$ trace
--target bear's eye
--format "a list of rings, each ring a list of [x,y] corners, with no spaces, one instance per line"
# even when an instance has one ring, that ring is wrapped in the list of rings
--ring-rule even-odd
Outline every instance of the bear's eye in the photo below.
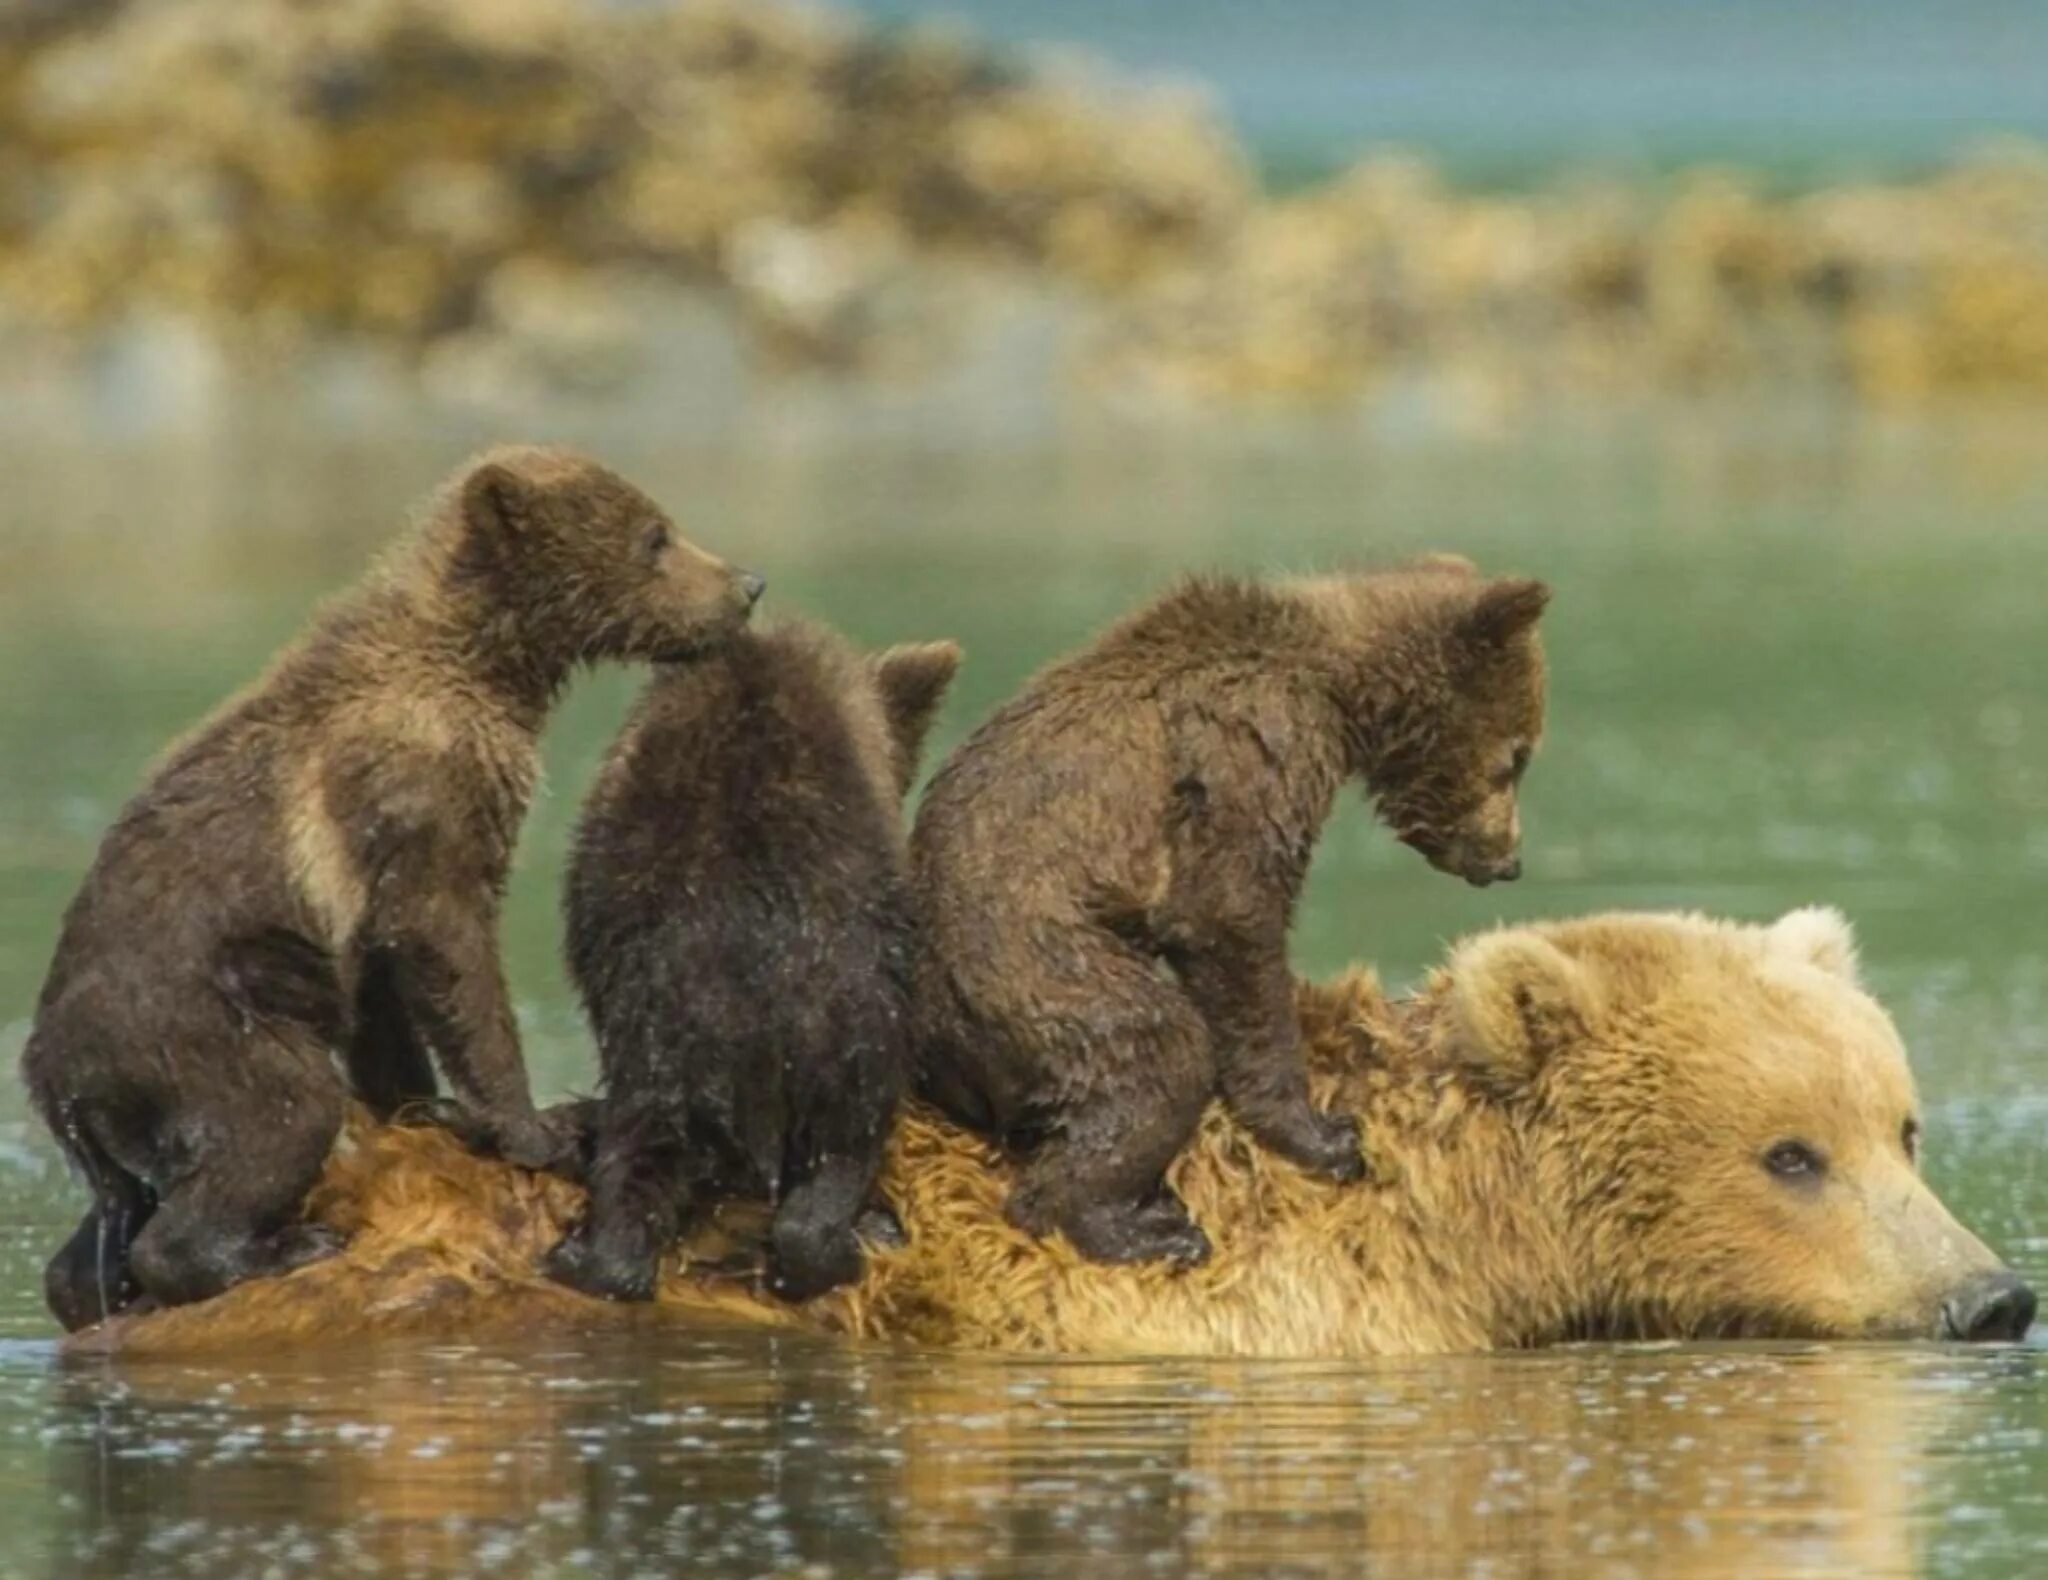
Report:
[[[655,523],[644,530],[642,544],[644,556],[650,561],[657,560],[669,548],[671,540],[667,524]]]
[[[1512,787],[1520,782],[1526,772],[1531,760],[1532,750],[1526,743],[1515,748],[1509,761],[1499,776],[1499,783],[1504,787]]]
[[[1901,1134],[1901,1143],[1909,1162],[1917,1163],[1922,1128],[1916,1118],[1909,1117],[1902,1123]]]
[[[1816,1149],[1802,1141],[1786,1140],[1775,1144],[1764,1156],[1763,1165],[1774,1177],[1791,1182],[1816,1181],[1826,1173],[1826,1162]]]

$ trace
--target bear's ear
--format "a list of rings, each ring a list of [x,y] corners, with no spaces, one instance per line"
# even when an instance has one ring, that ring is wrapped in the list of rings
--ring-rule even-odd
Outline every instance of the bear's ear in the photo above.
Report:
[[[939,705],[960,664],[963,650],[952,641],[897,645],[873,657],[869,662],[884,705],[895,751],[900,789],[906,791],[915,777],[924,742]]]
[[[1479,573],[1477,564],[1467,556],[1450,551],[1437,551],[1420,555],[1411,565],[1412,569],[1423,572],[1454,575],[1462,577],[1476,577]]]
[[[1459,946],[1448,963],[1451,1051],[1491,1085],[1507,1089],[1531,1079],[1550,1057],[1586,1035],[1597,1021],[1602,1001],[1598,985],[1588,970],[1537,932],[1511,927],[1472,939]]]
[[[1767,949],[1773,956],[1812,966],[1860,987],[1856,940],[1851,924],[1839,910],[1829,906],[1813,906],[1794,910],[1762,930]]]
[[[515,533],[524,531],[530,524],[533,511],[532,486],[502,462],[486,460],[476,465],[463,480],[460,495],[464,523],[480,533]]]
[[[1552,595],[1549,585],[1539,580],[1523,578],[1504,578],[1487,583],[1480,591],[1461,624],[1462,633],[1474,647],[1502,648],[1531,628],[1546,609]]]

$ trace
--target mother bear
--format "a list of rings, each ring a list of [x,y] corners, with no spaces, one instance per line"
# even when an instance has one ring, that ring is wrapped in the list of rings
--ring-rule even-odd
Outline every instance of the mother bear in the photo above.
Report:
[[[575,1186],[469,1156],[435,1131],[359,1128],[337,1151],[308,1211],[352,1236],[341,1256],[192,1306],[117,1319],[70,1342],[131,1353],[187,1353],[395,1332],[450,1334],[715,1317],[859,1336],[1001,1350],[1316,1356],[1443,1353],[1596,1338],[1781,1337],[2019,1339],[2033,1320],[2034,1294],[1946,1210],[1918,1175],[1920,1111],[1893,1023],[1859,985],[1850,928],[1836,912],[1812,908],[1760,927],[1679,915],[1617,915],[1498,931],[1466,940],[1413,998],[1390,1001],[1364,973],[1300,992],[1318,1104],[1360,1116],[1375,1144],[1374,1184],[1331,1186],[1264,1151],[1215,1108],[1172,1176],[1217,1253],[1197,1270],[1103,1266],[1010,1227],[1002,1212],[1008,1164],[987,1146],[922,1110],[900,1123],[883,1183],[910,1233],[907,1248],[873,1254],[861,1282],[795,1308],[756,1292],[754,1224],[736,1216],[711,1226],[669,1261],[655,1307],[621,1308],[573,1294],[538,1277],[535,1263],[580,1210]]]

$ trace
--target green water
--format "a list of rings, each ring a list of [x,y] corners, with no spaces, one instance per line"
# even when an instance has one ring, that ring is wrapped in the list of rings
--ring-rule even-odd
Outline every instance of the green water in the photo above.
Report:
[[[1527,784],[1528,877],[1482,894],[1431,873],[1348,807],[1325,838],[1296,946],[1308,973],[1367,959],[1408,981],[1453,937],[1501,918],[1678,905],[1755,918],[1816,900],[1840,904],[1860,926],[1870,977],[1907,1032],[1927,1100],[1929,1173],[1962,1218],[2048,1286],[2048,972],[2041,932],[2048,867],[2048,474],[2036,413],[1910,428],[1821,418],[1547,420],[1536,433],[1482,442],[1316,422],[1171,425],[837,405],[829,397],[699,421],[681,442],[648,421],[609,427],[593,444],[672,506],[699,539],[765,571],[775,605],[823,615],[866,641],[956,635],[969,651],[940,750],[1035,667],[1186,566],[1308,568],[1441,546],[1555,581],[1553,734]],[[1009,1363],[736,1334],[516,1351],[394,1345],[316,1359],[255,1355],[208,1367],[62,1365],[36,1291],[41,1259],[81,1202],[9,1083],[0,1096],[0,1571],[8,1575],[1005,1573],[2030,1574],[2048,1556],[2048,1351],[1781,1348],[1608,1350],[1370,1365]],[[424,419],[411,428],[307,427],[261,400],[179,446],[0,420],[0,1049],[11,1069],[61,910],[106,822],[168,736],[253,672],[323,593],[348,581],[416,497],[486,434]],[[588,1081],[590,1058],[556,957],[555,876],[578,794],[631,685],[614,674],[582,684],[549,739],[550,787],[527,830],[505,940],[532,1069],[547,1092]]]

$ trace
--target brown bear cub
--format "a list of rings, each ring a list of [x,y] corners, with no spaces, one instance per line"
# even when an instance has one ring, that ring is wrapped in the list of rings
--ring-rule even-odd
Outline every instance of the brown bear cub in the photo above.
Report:
[[[537,772],[537,733],[574,668],[597,659],[685,659],[730,638],[745,623],[762,584],[683,541],[654,502],[609,471],[568,452],[514,448],[489,454],[452,482],[417,536],[282,654],[266,675],[175,746],[111,829],[65,919],[22,1064],[35,1106],[95,1193],[93,1209],[47,1271],[48,1302],[67,1328],[94,1322],[142,1294],[168,1305],[205,1298],[247,1278],[284,1271],[336,1249],[332,1233],[297,1221],[302,1197],[321,1171],[352,1091],[381,1113],[435,1093],[434,1068],[508,1157],[545,1159],[557,1148],[533,1107],[497,950],[500,892]]]
[[[861,1275],[857,1225],[869,1203],[895,1109],[913,1067],[910,995],[915,939],[900,811],[928,725],[959,661],[952,643],[898,647],[866,659],[820,629],[786,625],[741,636],[713,660],[660,673],[637,706],[588,797],[565,895],[570,966],[597,1036],[603,1075],[586,1221],[549,1258],[550,1276],[593,1295],[642,1301],[654,1295],[660,1257],[697,1208],[728,1195],[773,1201],[769,1286],[786,1299],[804,1299]]]
[[[1356,1124],[1312,1108],[1285,948],[1315,840],[1346,780],[1360,779],[1387,824],[1438,867],[1482,884],[1519,875],[1517,785],[1541,734],[1546,686],[1535,624],[1550,594],[1539,581],[1483,579],[1468,562],[1442,555],[1390,572],[1272,583],[1217,578],[1187,583],[1038,678],[951,756],[930,785],[913,833],[913,875],[928,934],[918,997],[924,1088],[944,1109],[1028,1153],[1009,1213],[1035,1234],[1060,1228],[1082,1254],[1101,1261],[1204,1260],[1209,1243],[1163,1177],[1215,1094],[1265,1147],[1340,1182],[1365,1174]]]

